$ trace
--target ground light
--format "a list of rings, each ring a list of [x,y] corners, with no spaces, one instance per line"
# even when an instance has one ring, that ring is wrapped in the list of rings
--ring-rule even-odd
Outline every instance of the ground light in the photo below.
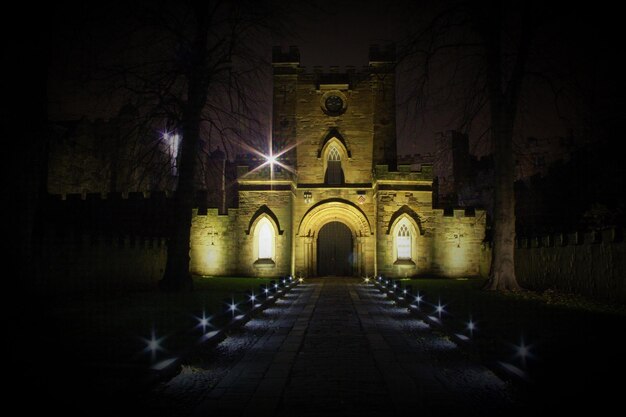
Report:
[[[419,304],[423,301],[423,297],[418,293],[420,292],[417,292],[415,299],[416,302],[419,308]]]
[[[442,305],[441,303],[441,299],[440,301],[439,299],[438,304],[436,307],[436,311],[438,315],[438,318],[441,320],[442,313],[445,313],[445,305]]]
[[[234,300],[234,297],[231,298],[231,302],[232,303],[228,304],[228,312],[229,310],[234,318],[235,315],[236,310],[237,312],[237,305]]]
[[[415,308],[419,310],[420,308],[420,304],[423,300],[423,298],[418,291],[415,296],[415,304],[412,304],[412,307]]]
[[[470,337],[473,337],[473,333],[475,329],[476,331],[476,324],[472,319],[470,315],[470,318],[468,322],[467,323],[467,330],[469,331]]]
[[[527,358],[531,358],[532,354],[530,350],[532,346],[526,344],[523,338],[521,338],[520,343],[519,345],[515,345],[516,357],[519,357],[522,365],[524,367],[526,367]]]
[[[146,343],[146,347],[144,348],[144,352],[150,352],[152,361],[156,360],[157,353],[164,350],[162,343],[165,337],[157,338],[155,330],[153,328],[150,339],[143,338],[144,342]]]
[[[206,333],[206,328],[210,326],[212,327],[211,323],[210,322],[212,318],[211,315],[207,317],[205,311],[203,311],[201,317],[195,316],[195,318],[199,323],[195,326],[197,327],[201,327],[203,333]]]
[[[529,381],[529,376],[526,370],[526,364],[528,358],[532,358],[535,356],[531,353],[532,345],[527,344],[522,336],[519,345],[514,344],[512,345],[515,352],[515,358],[520,357],[521,367],[516,366],[511,363],[505,362],[498,362],[501,367],[510,373],[524,380]]]

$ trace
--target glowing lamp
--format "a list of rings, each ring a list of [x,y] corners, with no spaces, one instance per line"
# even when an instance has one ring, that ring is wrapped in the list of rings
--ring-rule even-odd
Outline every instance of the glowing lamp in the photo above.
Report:
[[[206,328],[212,324],[210,324],[211,316],[207,317],[205,312],[203,310],[202,317],[195,317],[198,322],[199,322],[197,326],[195,327],[201,327],[204,334],[206,332]]]
[[[436,311],[439,317],[440,320],[441,318],[442,313],[445,313],[445,305],[443,305],[442,306],[441,301],[439,301],[437,306],[436,307]]]
[[[165,338],[157,338],[154,330],[152,330],[151,339],[143,339],[147,346],[144,348],[144,352],[149,352],[153,361],[156,359],[156,355],[158,351],[163,351],[162,342]]]
[[[516,353],[516,357],[519,357],[522,365],[524,367],[526,366],[526,362],[527,358],[532,358],[533,356],[532,352],[531,351],[532,345],[527,345],[523,339],[524,338],[522,338],[519,345],[515,345],[514,348]]]
[[[266,155],[265,158],[267,163],[272,164],[276,163],[276,157],[273,155]]]
[[[470,319],[467,323],[467,328],[470,334],[470,336],[473,336],[473,333],[476,328],[476,324],[470,317]]]

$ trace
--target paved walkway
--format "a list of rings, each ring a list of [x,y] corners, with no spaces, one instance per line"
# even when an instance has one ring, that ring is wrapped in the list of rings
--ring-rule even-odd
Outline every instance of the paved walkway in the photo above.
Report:
[[[461,411],[466,415],[498,414],[515,410],[507,385],[485,368],[469,361],[453,343],[432,331],[427,325],[394,304],[373,288],[364,286],[355,278],[309,279],[290,293],[294,300],[286,310],[279,324],[268,329],[244,355],[206,395],[193,411],[193,416],[223,416],[254,415],[303,416],[446,415],[453,411]]]

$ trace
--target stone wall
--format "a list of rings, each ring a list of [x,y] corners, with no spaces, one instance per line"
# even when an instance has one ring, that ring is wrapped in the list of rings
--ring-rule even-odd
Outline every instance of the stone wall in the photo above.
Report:
[[[372,73],[370,79],[373,100],[373,111],[372,115],[373,133],[373,164],[389,164],[394,167],[397,161],[396,120],[396,116],[395,77],[393,61],[395,61],[395,53],[387,54],[387,60],[378,62],[374,61],[377,57],[372,55],[380,55],[377,51],[373,51],[371,47],[370,52],[370,69]]]
[[[206,214],[200,214],[194,209],[191,234],[191,268],[192,273],[202,275],[280,276],[289,274],[291,270],[291,244],[292,228],[291,219],[292,195],[291,191],[239,191],[239,209],[229,209],[227,215],[219,215],[216,209],[209,209]],[[267,216],[278,229],[275,235],[275,255],[272,264],[258,263],[258,249],[255,245],[254,222],[260,216]]]
[[[482,251],[482,244],[485,238],[486,214],[482,209],[474,211],[462,209],[455,209],[449,214],[440,209],[433,209],[434,237],[433,241],[434,253],[431,272],[436,275],[451,277],[480,276],[480,262]]]
[[[565,292],[576,293],[597,298],[626,302],[626,243],[622,240],[623,230],[606,230],[601,233],[583,233],[560,234],[535,238],[518,239],[516,247],[516,272],[519,283],[526,288],[534,290],[554,289]],[[481,263],[481,274],[487,278],[492,254],[491,248],[487,246],[482,250]]]
[[[192,219],[190,251],[190,270],[193,274],[202,275],[231,275],[237,272],[239,253],[239,246],[235,238],[238,209],[229,209],[227,214],[221,216],[216,209],[208,209],[206,214],[198,214],[198,210],[194,208]]]
[[[286,191],[240,191],[239,198],[239,219],[236,230],[239,249],[239,272],[245,275],[256,276],[278,276],[290,274],[291,259],[292,207],[292,193],[290,189]],[[254,229],[249,227],[251,222],[261,206],[267,207],[278,221],[276,225],[279,230],[275,235],[275,266],[254,265],[257,258],[254,246]]]
[[[377,183],[380,188],[377,193],[377,271],[383,275],[399,277],[422,275],[428,274],[451,277],[466,276],[478,276],[480,272],[481,245],[485,236],[486,220],[485,212],[481,210],[455,210],[448,213],[441,209],[432,209],[432,192],[428,189],[433,182],[429,179],[431,172],[428,166],[424,172],[390,172],[382,166],[377,166],[377,175],[381,180]],[[412,246],[412,259],[408,261],[401,261],[397,259],[395,248],[395,239],[397,232],[395,226],[403,217],[411,224]],[[403,179],[413,181],[416,189],[401,183]],[[382,185],[391,184],[393,189],[384,189]]]
[[[135,289],[156,288],[165,268],[167,252],[164,238],[146,238],[127,236],[119,236],[107,237],[49,231],[44,239],[41,265],[46,269],[41,275],[42,281],[30,283],[38,290],[54,292],[101,291],[123,289]]]
[[[378,273],[388,276],[411,276],[428,273],[429,271],[434,249],[431,242],[433,236],[431,198],[433,194],[429,191],[387,190],[379,190],[377,194],[377,258]],[[394,227],[395,223],[403,217],[408,219],[413,228],[410,235],[414,236],[413,243],[413,264],[408,263],[396,263],[394,243],[396,231]]]

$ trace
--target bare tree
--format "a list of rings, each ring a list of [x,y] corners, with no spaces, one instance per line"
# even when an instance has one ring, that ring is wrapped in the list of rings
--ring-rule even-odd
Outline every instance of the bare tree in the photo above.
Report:
[[[404,49],[405,64],[416,73],[413,95],[419,107],[424,108],[430,105],[452,107],[450,123],[457,129],[469,132],[480,115],[487,114],[488,128],[493,147],[494,161],[494,171],[493,253],[490,276],[486,288],[493,290],[520,290],[515,273],[514,255],[515,227],[515,196],[514,192],[515,166],[513,143],[521,92],[527,74],[526,70],[534,28],[532,2],[510,5],[498,0],[486,0],[477,2],[453,2],[440,10],[423,26],[409,37]]]
[[[219,139],[224,140],[228,133],[242,138],[235,124],[240,118],[249,118],[249,100],[253,99],[249,82],[256,74],[261,58],[254,50],[255,46],[254,37],[267,36],[266,30],[271,30],[272,16],[271,2],[233,1],[192,1],[174,25],[159,9],[154,14],[155,21],[165,18],[161,25],[168,28],[170,47],[174,47],[176,60],[169,69],[173,77],[158,79],[156,85],[160,90],[156,96],[158,109],[162,110],[169,121],[176,123],[175,128],[180,130],[181,140],[178,158],[178,183],[168,248],[168,259],[161,287],[166,290],[177,290],[190,288],[192,283],[189,271],[189,260],[191,217],[195,194],[195,186],[198,175],[197,163],[204,128],[219,133]],[[154,83],[154,77],[148,81]]]
[[[189,271],[190,229],[197,184],[202,172],[199,162],[204,159],[203,153],[218,145],[227,153],[235,151],[241,143],[258,147],[263,136],[257,110],[264,83],[264,68],[269,68],[265,55],[269,54],[271,37],[281,31],[280,27],[286,8],[275,0],[190,0],[183,2],[167,1],[104,5],[98,9],[100,23],[110,17],[114,23],[105,22],[95,31],[102,39],[102,47],[90,68],[96,68],[86,77],[120,107],[132,102],[133,117],[122,120],[123,130],[117,139],[124,144],[114,143],[110,156],[112,189],[131,179],[118,177],[123,173],[136,182],[145,181],[145,177],[174,171],[177,181],[172,215],[169,220],[168,255],[164,275],[160,283],[163,290],[173,291],[192,288],[192,281]],[[126,171],[120,169],[121,164],[133,168]]]

